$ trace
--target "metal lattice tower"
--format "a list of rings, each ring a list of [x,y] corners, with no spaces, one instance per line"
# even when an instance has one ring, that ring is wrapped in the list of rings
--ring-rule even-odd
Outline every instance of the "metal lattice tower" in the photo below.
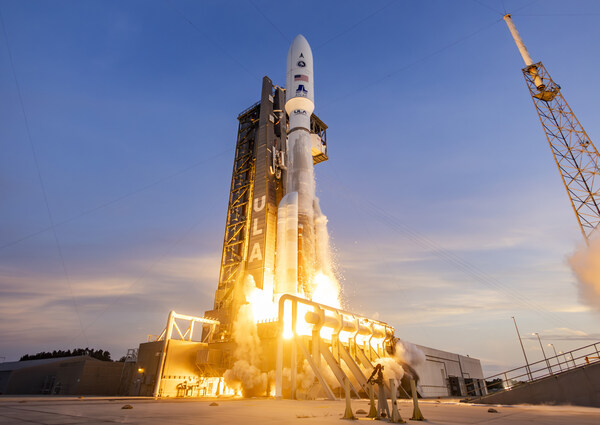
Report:
[[[551,78],[541,62],[539,62],[522,70],[535,107],[574,210],[583,235],[587,241],[600,222],[600,155],[562,95],[560,88]],[[535,75],[539,76],[543,84],[543,89],[539,90],[535,83]]]
[[[562,95],[560,86],[554,82],[541,62],[533,63],[509,15],[504,17],[527,67],[522,69],[525,80],[563,182],[566,189],[586,243],[600,223],[600,155]]]
[[[252,186],[254,182],[254,169],[255,165],[254,148],[258,124],[260,104],[256,103],[238,116],[239,126],[232,177],[223,249],[219,282],[215,299],[215,309],[226,309],[231,307],[232,295],[241,270],[246,252],[249,204],[252,200]]]

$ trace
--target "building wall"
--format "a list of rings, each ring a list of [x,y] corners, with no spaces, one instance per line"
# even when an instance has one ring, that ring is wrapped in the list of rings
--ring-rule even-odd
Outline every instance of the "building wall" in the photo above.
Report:
[[[199,377],[199,369],[196,363],[198,351],[209,346],[205,343],[170,339],[167,349],[159,392],[160,397],[174,397],[178,395],[178,385],[197,381]],[[140,344],[138,352],[137,369],[131,382],[129,394],[135,396],[153,396],[160,360],[160,356],[164,346],[164,340],[146,343]]]
[[[26,367],[15,370],[11,373],[6,390],[6,394],[48,394],[52,393],[53,386],[58,369],[59,362],[46,364],[30,367]]]
[[[126,364],[119,362],[110,362],[102,361],[86,356],[79,356],[70,358],[47,359],[43,362],[34,361],[14,362],[13,370],[5,370],[1,372],[2,394],[50,394],[73,395],[114,395],[118,394],[122,373]]]
[[[469,393],[480,392],[481,384],[484,378],[480,360],[473,358],[428,347],[417,345],[417,347],[423,351],[426,359],[424,363],[415,367],[415,369],[419,375],[419,391],[422,396],[427,397],[465,396]]]
[[[153,342],[143,343],[139,345],[137,361],[137,370],[133,375],[130,386],[129,395],[136,396],[152,396],[160,358],[160,354],[164,346],[164,341],[155,341]]]

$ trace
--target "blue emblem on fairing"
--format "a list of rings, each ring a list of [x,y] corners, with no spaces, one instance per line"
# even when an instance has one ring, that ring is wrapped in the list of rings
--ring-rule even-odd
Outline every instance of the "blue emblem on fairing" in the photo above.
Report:
[[[305,88],[303,84],[300,84],[297,89],[296,91],[296,95],[305,96],[308,92]]]

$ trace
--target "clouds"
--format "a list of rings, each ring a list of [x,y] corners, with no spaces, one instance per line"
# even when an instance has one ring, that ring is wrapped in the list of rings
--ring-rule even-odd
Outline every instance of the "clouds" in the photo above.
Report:
[[[218,277],[238,114],[260,96],[259,73],[283,84],[288,45],[248,2],[230,2],[226,11],[220,2],[102,2],[28,6],[30,2],[2,2],[8,38],[0,37],[0,111],[6,122],[0,129],[0,194],[0,245],[46,229],[50,224],[25,128],[26,118],[39,163],[67,272],[66,277],[52,232],[44,231],[0,251],[0,326],[1,356],[13,357],[28,352],[92,344],[109,348],[115,358],[162,328],[170,309],[197,316],[212,307]],[[337,5],[308,2],[322,12],[278,27],[290,38],[302,32],[315,48],[316,112],[328,125],[328,162],[316,166],[317,188],[334,243],[347,309],[392,323],[401,338],[437,348],[466,353],[509,367],[522,362],[510,317],[516,315],[523,330],[564,337],[561,326],[595,335],[598,320],[579,301],[575,281],[565,259],[580,238],[576,222],[522,80],[520,58],[502,22],[437,54],[438,49],[493,20],[491,11],[472,2],[453,4],[431,0],[423,2],[372,2],[339,11]],[[596,91],[572,68],[595,69],[598,59],[581,40],[600,38],[600,29],[590,17],[538,17],[512,15],[534,57],[544,59],[593,140],[598,133]],[[27,117],[22,116],[5,43],[10,47]],[[561,19],[561,38],[548,39],[547,27]],[[597,11],[596,1],[570,6],[577,13]],[[277,23],[269,3],[257,2],[260,11]],[[294,14],[293,3],[279,5],[278,17]],[[545,3],[548,13],[563,12],[562,2]],[[557,60],[555,44],[569,45]],[[564,344],[585,342],[574,333]],[[385,11],[363,20],[384,5]],[[521,6],[507,0],[507,8]]]
[[[70,274],[70,284],[60,274],[53,276],[43,272],[31,272],[3,267],[0,271],[2,294],[0,298],[0,310],[4,319],[0,321],[0,332],[3,342],[4,352],[13,357],[17,357],[29,351],[64,347],[70,345],[102,347],[113,351],[113,357],[119,357],[125,348],[135,346],[144,340],[146,334],[160,332],[171,309],[189,314],[201,315],[204,309],[210,309],[218,278],[219,258],[215,255],[192,257],[171,257],[107,263],[104,270]]]

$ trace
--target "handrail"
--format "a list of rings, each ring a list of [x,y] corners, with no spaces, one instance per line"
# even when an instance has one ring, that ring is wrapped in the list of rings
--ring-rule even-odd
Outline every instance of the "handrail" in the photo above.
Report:
[[[500,390],[507,390],[522,384],[536,381],[570,370],[598,362],[600,362],[600,342],[596,342],[588,345],[565,352],[527,365],[515,368],[489,376],[485,378],[486,386],[488,393]],[[527,370],[529,367],[530,373]]]

